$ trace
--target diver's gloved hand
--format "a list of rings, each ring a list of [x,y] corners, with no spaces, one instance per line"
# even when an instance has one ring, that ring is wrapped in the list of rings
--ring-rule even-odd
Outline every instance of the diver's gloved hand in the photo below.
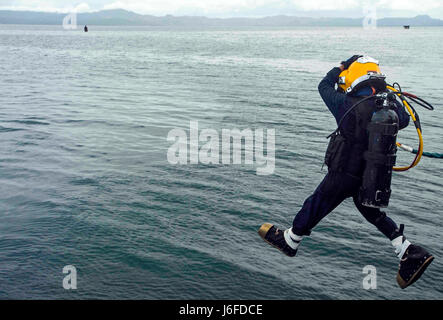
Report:
[[[342,61],[341,64],[343,65],[343,69],[345,70],[349,68],[351,64],[357,60],[361,57],[363,57],[363,55],[355,55],[353,56],[347,60],[346,61]]]

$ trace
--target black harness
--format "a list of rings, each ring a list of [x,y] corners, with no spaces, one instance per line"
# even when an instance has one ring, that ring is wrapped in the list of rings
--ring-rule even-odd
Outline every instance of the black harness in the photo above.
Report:
[[[339,123],[338,129],[330,136],[330,140],[325,157],[325,163],[328,167],[328,171],[341,172],[345,172],[358,177],[362,176],[364,169],[364,154],[368,147],[368,139],[367,128],[375,108],[375,99],[367,99],[361,103],[358,102],[366,98],[358,98],[348,96],[345,102],[346,109],[350,110],[345,119]],[[353,107],[356,103],[359,103],[357,106]]]

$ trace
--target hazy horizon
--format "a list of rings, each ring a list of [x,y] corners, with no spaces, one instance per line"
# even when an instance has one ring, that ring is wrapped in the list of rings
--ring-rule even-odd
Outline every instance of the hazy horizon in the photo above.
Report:
[[[410,0],[377,1],[353,0],[338,0],[333,2],[322,0],[227,0],[214,0],[210,1],[198,0],[156,0],[147,2],[140,0],[98,0],[76,1],[65,0],[57,1],[1,0],[0,10],[29,11],[66,13],[74,10],[80,13],[116,9],[122,9],[144,15],[163,16],[167,15],[182,16],[203,16],[211,18],[234,18],[238,17],[253,18],[281,15],[318,18],[322,17],[329,18],[360,18],[364,16],[366,8],[376,8],[377,18],[398,17],[414,17],[418,15],[427,15],[437,19],[443,19],[443,0],[425,0],[418,2]]]

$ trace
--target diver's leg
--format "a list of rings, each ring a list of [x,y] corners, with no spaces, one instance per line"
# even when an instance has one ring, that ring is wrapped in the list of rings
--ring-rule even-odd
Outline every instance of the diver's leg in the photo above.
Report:
[[[329,172],[313,194],[305,201],[303,206],[295,218],[293,223],[293,227],[285,230],[278,228],[270,223],[266,223],[261,226],[258,232],[261,237],[267,242],[275,247],[287,255],[292,257],[296,255],[300,243],[304,235],[309,235],[312,228],[324,217],[333,210],[346,198],[352,195],[348,190],[355,190],[358,184],[355,186],[356,181],[341,173],[337,173]]]
[[[386,213],[377,208],[372,208],[363,206],[358,199],[358,194],[353,196],[354,203],[357,208],[367,221],[374,225],[380,231],[390,240],[393,240],[396,236],[396,232],[398,228],[395,222],[390,218],[386,214]]]
[[[404,225],[401,225],[399,229],[393,220],[386,216],[386,214],[378,209],[366,207],[360,204],[358,200],[358,196],[353,196],[354,202],[357,208],[368,221],[373,224],[387,237],[391,240],[391,243],[395,249],[395,252],[400,260],[400,264],[397,276],[397,282],[402,289],[407,287],[419,279],[423,273],[433,260],[434,258],[428,251],[421,247],[410,243],[403,234]]]
[[[295,235],[300,236],[309,235],[314,227],[327,215],[331,212],[345,199],[350,196],[349,191],[356,185],[356,181],[352,178],[343,173],[329,172],[324,179],[311,196],[306,199],[300,211],[298,212],[293,221],[292,231]]]

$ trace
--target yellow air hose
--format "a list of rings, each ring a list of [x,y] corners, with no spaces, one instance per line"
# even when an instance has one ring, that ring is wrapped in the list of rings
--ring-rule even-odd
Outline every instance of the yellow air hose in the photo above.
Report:
[[[408,111],[409,114],[414,122],[418,135],[419,139],[419,146],[417,154],[414,160],[409,166],[401,167],[393,167],[393,170],[399,172],[406,171],[416,166],[420,161],[422,157],[423,151],[423,139],[420,127],[415,116],[415,114],[411,108],[408,103],[401,94],[402,93],[398,93],[397,96],[401,99],[403,104]],[[387,85],[387,89],[391,90],[393,92],[399,92],[394,87],[388,86]],[[396,144],[400,147],[401,144],[398,141]]]

